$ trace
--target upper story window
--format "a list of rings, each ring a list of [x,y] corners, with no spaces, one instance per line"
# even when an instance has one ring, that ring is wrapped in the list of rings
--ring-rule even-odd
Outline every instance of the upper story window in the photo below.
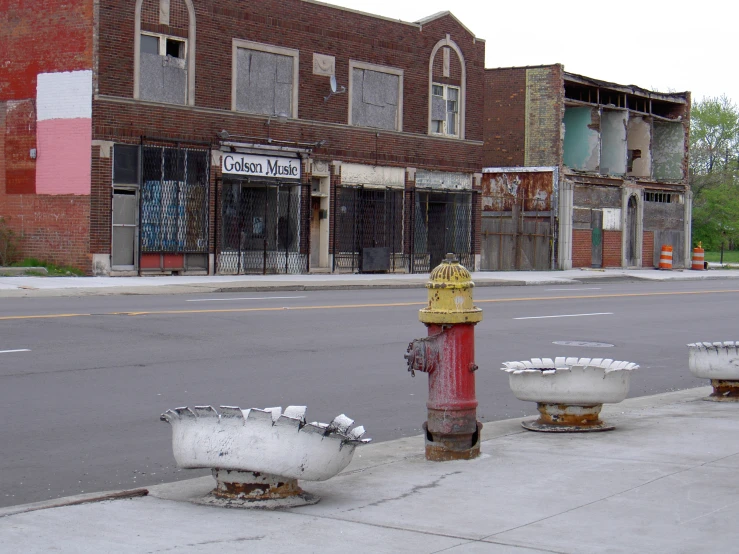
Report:
[[[232,90],[232,110],[267,115],[281,115],[293,118],[298,118],[298,77],[299,55],[297,50],[233,39]]]
[[[429,62],[428,84],[429,88],[428,119],[428,133],[432,135],[438,135],[465,139],[466,63],[461,50],[457,44],[451,39],[449,34],[446,38],[439,41],[432,50]]]
[[[135,9],[134,60],[134,98],[148,101],[184,105],[194,105],[195,87],[195,39],[196,35],[195,14],[192,0],[136,0]]]
[[[187,40],[182,38],[146,33],[141,33],[139,99],[183,105],[187,103]]]
[[[432,133],[455,137],[459,136],[459,105],[460,91],[459,87],[434,83],[432,86]]]
[[[349,84],[349,124],[359,126],[398,131],[402,131],[403,75],[403,70],[360,62],[350,61],[349,68],[350,79]]]

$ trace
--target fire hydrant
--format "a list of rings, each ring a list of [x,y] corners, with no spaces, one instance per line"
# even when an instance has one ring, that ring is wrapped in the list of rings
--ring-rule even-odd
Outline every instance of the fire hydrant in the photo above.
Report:
[[[428,327],[428,337],[417,339],[410,343],[405,357],[408,363],[408,369],[414,377],[416,371],[429,373],[428,421],[423,425],[426,436],[425,458],[432,461],[444,461],[477,458],[480,453],[480,432],[483,425],[477,421],[477,402],[475,392],[474,327],[482,318],[482,310],[473,305],[472,290],[474,285],[469,272],[452,254],[448,254],[442,263],[432,271],[427,285],[429,302],[428,307],[420,310],[419,319]]]

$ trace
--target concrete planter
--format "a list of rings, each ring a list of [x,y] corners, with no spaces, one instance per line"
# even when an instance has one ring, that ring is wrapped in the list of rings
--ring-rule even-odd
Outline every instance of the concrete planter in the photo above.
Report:
[[[342,414],[328,424],[304,421],[305,407],[290,406],[283,411],[279,408],[241,410],[236,407],[220,407],[220,413],[210,406],[191,408],[184,407],[166,411],[160,418],[173,426],[173,452],[179,468],[211,468],[218,484],[216,489],[201,502],[232,506],[275,508],[317,503],[318,498],[302,491],[296,480],[322,481],[333,477],[350,463],[356,446],[371,441],[363,438],[364,427],[350,428],[355,422]]]
[[[559,357],[555,359],[535,358],[530,361],[505,362],[502,370],[509,374],[509,384],[514,394],[521,400],[537,402],[540,415],[539,420],[522,422],[525,428],[536,431],[563,432],[606,431],[615,428],[598,419],[603,403],[618,403],[626,398],[629,388],[631,371],[640,367],[633,363],[608,359],[572,358]]]
[[[689,350],[689,367],[692,374],[699,378],[710,379],[714,390],[712,394],[704,400],[710,401],[739,402],[739,342],[728,341],[724,342],[701,342],[688,344]]]

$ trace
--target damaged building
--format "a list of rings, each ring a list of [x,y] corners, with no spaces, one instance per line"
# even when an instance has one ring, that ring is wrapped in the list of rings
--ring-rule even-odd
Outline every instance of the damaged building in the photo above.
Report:
[[[661,245],[673,247],[675,267],[689,267],[691,247],[691,194],[688,183],[690,93],[663,94],[636,87],[615,84],[565,72],[562,65],[486,69],[485,102],[485,144],[481,224],[481,270],[532,269],[568,269],[574,267],[658,267]]]
[[[0,13],[0,43],[5,44],[6,63],[0,65],[0,214],[19,237],[21,255],[71,265],[99,275],[348,272],[429,272],[451,250],[470,268],[479,264],[478,221],[483,145],[484,44],[448,11],[409,23],[307,0],[71,0],[6,4]]]

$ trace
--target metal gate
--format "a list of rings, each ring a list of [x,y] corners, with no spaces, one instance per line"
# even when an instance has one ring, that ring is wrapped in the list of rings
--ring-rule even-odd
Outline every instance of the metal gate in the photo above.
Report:
[[[429,191],[417,189],[413,194],[415,207],[412,226],[413,232],[413,252],[410,271],[414,273],[426,273],[438,265],[447,253],[454,253],[462,265],[471,269],[475,267],[474,250],[473,195],[474,191]]]
[[[385,188],[372,188],[360,186],[338,186],[335,190],[334,203],[334,228],[332,248],[334,271],[341,272],[408,271],[408,257],[403,250],[403,217],[404,193],[403,189]]]
[[[302,204],[309,193],[310,185],[274,183],[252,183],[244,181],[226,181],[221,188],[219,202],[217,272],[221,274],[255,274],[302,273],[308,271],[309,212]]]
[[[554,212],[553,205],[553,174],[549,172],[535,173],[504,174],[486,175],[483,181],[483,200],[481,242],[481,269],[487,271],[524,270],[550,270],[552,266]]]
[[[142,150],[140,206],[140,253],[178,254],[207,254],[209,250],[208,240],[209,232],[209,187],[210,151],[206,149],[155,146],[143,145]]]

